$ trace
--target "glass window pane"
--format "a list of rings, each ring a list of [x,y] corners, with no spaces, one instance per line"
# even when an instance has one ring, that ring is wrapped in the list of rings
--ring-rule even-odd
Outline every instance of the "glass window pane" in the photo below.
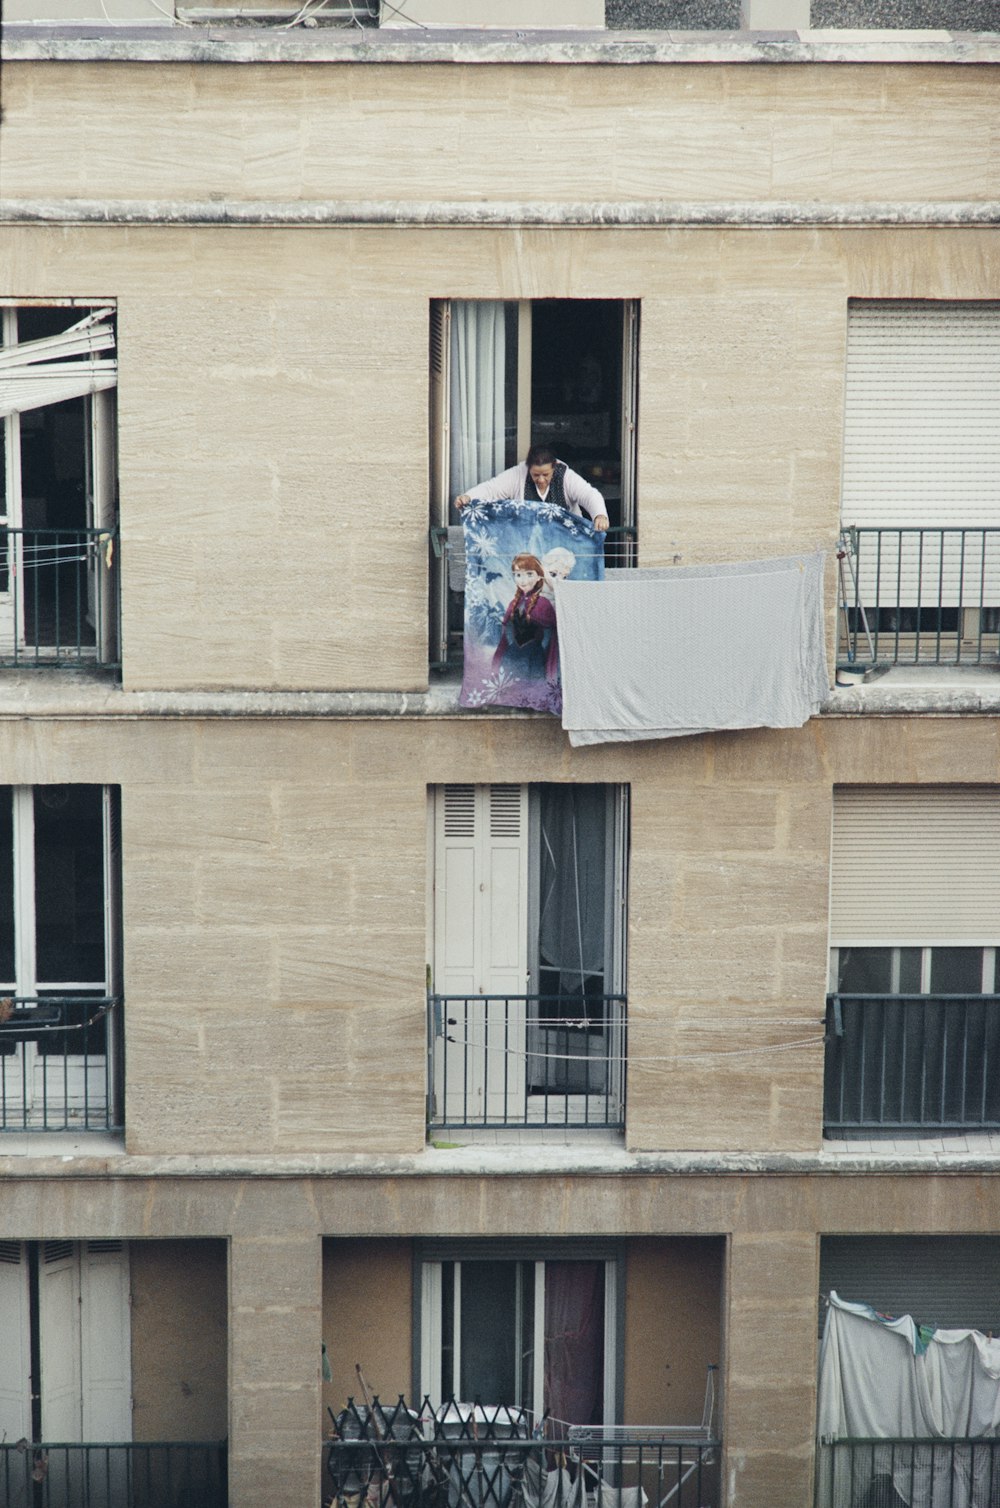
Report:
[[[847,994],[887,994],[891,992],[892,955],[893,950],[889,948],[852,947],[839,949],[838,991]]]
[[[982,992],[982,948],[943,947],[933,949],[931,957],[930,990],[932,994],[977,994]]]
[[[35,787],[35,885],[37,970],[39,984],[105,982],[103,815],[102,789],[98,786],[63,785]]]
[[[898,988],[900,994],[915,994],[921,992],[922,957],[923,949],[914,947],[899,948],[899,983]]]
[[[461,1264],[461,1363],[460,1396],[463,1401],[511,1405],[516,1403],[517,1368],[516,1337],[517,1263],[470,1261]]]

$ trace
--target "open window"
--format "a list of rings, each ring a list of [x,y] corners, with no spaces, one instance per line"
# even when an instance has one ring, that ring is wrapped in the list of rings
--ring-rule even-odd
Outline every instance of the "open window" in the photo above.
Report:
[[[627,874],[628,792],[617,785],[442,785],[431,794],[431,828],[433,889],[430,920],[431,994],[431,1123],[473,1125],[621,1126],[624,1112],[625,988],[625,905]]]
[[[69,1128],[108,1130],[120,1124],[121,1082],[119,888],[120,855],[118,792],[90,784],[0,788],[0,1121],[0,1129],[59,1130]]]
[[[118,662],[118,592],[115,409],[116,371],[113,309],[67,304],[0,306],[0,647],[0,664],[115,666]]]
[[[420,1391],[435,1404],[451,1398],[526,1410],[534,1423],[546,1412],[559,1424],[609,1424],[617,1418],[616,1371],[620,1266],[617,1252],[608,1245],[573,1251],[554,1243],[517,1250],[495,1241],[425,1248],[420,1263]]]
[[[636,433],[638,386],[638,303],[630,300],[582,299],[540,299],[527,301],[441,300],[431,305],[431,477],[432,573],[431,660],[439,668],[460,658],[463,577],[459,561],[449,561],[448,526],[458,523],[453,497],[523,459],[532,443],[545,443],[604,494],[611,528],[606,546],[606,564],[611,567],[635,564],[636,531]]]

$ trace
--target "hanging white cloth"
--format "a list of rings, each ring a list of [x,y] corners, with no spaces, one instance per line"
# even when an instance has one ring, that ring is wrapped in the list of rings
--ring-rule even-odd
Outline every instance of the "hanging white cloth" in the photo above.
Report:
[[[451,307],[451,385],[450,398],[451,456],[451,489],[454,496],[505,469],[505,312],[502,300],[455,300]]]
[[[555,587],[563,693],[563,723],[572,745],[665,738],[726,729],[801,726],[816,712],[829,687],[825,658],[822,592],[824,555],[819,553],[777,559],[669,569],[612,571],[600,582],[560,580]]]
[[[0,417],[68,400],[116,386],[117,358],[101,354],[114,351],[115,341],[111,320],[112,309],[94,310],[61,334],[0,348]]]
[[[847,1303],[832,1292],[821,1351],[819,1398],[819,1432],[821,1444],[842,1440],[960,1441],[953,1449],[917,1445],[905,1450],[873,1445],[868,1452],[866,1482],[860,1485],[857,1462],[834,1452],[833,1472],[822,1472],[825,1504],[854,1508],[854,1499],[870,1477],[891,1476],[896,1491],[911,1508],[993,1508],[989,1485],[993,1478],[989,1453],[975,1450],[973,1441],[996,1438],[1000,1432],[1000,1343],[972,1330],[936,1330],[930,1335],[922,1334],[910,1316],[886,1321],[867,1305]]]

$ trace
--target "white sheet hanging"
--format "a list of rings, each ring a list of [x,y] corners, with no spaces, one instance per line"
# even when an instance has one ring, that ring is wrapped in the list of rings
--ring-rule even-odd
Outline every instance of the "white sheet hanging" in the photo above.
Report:
[[[821,1352],[819,1395],[819,1432],[821,1443],[839,1439],[972,1441],[1000,1435],[1000,1343],[972,1330],[937,1330],[925,1341],[911,1316],[885,1322],[868,1305],[847,1303],[832,1292]],[[903,1451],[874,1445],[867,1458],[872,1476],[891,1476],[897,1493],[912,1508],[992,1508],[990,1456],[962,1443],[951,1450],[919,1446]],[[863,1484],[845,1454],[831,1474],[821,1472],[827,1504],[852,1508]]]
[[[102,357],[103,352],[114,351],[115,339],[110,320],[112,309],[93,310],[62,334],[0,347],[0,418],[114,387],[117,380],[116,356]]]
[[[572,745],[665,738],[725,729],[801,726],[816,712],[829,687],[825,660],[822,594],[824,554],[816,553],[779,559],[660,570],[614,571],[599,583],[564,580],[555,585],[564,706],[563,723]]]

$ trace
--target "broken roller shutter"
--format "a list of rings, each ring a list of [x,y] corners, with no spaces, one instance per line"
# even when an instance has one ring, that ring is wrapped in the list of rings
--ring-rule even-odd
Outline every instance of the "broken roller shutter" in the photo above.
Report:
[[[852,301],[849,307],[846,376],[842,524],[867,529],[979,529],[997,525],[1000,480],[1000,303],[915,300],[911,301]],[[882,604],[916,602],[920,580],[924,600],[931,584],[944,605],[956,603],[960,573],[967,591],[982,567],[979,542],[966,540],[964,556],[957,536],[946,541],[942,560],[937,539],[924,536],[920,558],[917,534],[903,536],[899,581],[895,575],[896,539],[885,539],[878,595]],[[983,602],[1000,602],[1000,573],[990,552],[983,595]],[[864,550],[861,561],[863,596],[874,602],[874,563],[866,574]]]
[[[117,379],[114,332],[111,321],[112,309],[106,308],[94,311],[59,335],[0,347],[0,417],[91,394],[114,387]]]
[[[1000,871],[995,860],[1000,847],[1000,791],[996,788],[863,788],[839,789],[834,796],[831,891],[831,945],[931,946],[982,946],[996,944],[1000,930]]]

